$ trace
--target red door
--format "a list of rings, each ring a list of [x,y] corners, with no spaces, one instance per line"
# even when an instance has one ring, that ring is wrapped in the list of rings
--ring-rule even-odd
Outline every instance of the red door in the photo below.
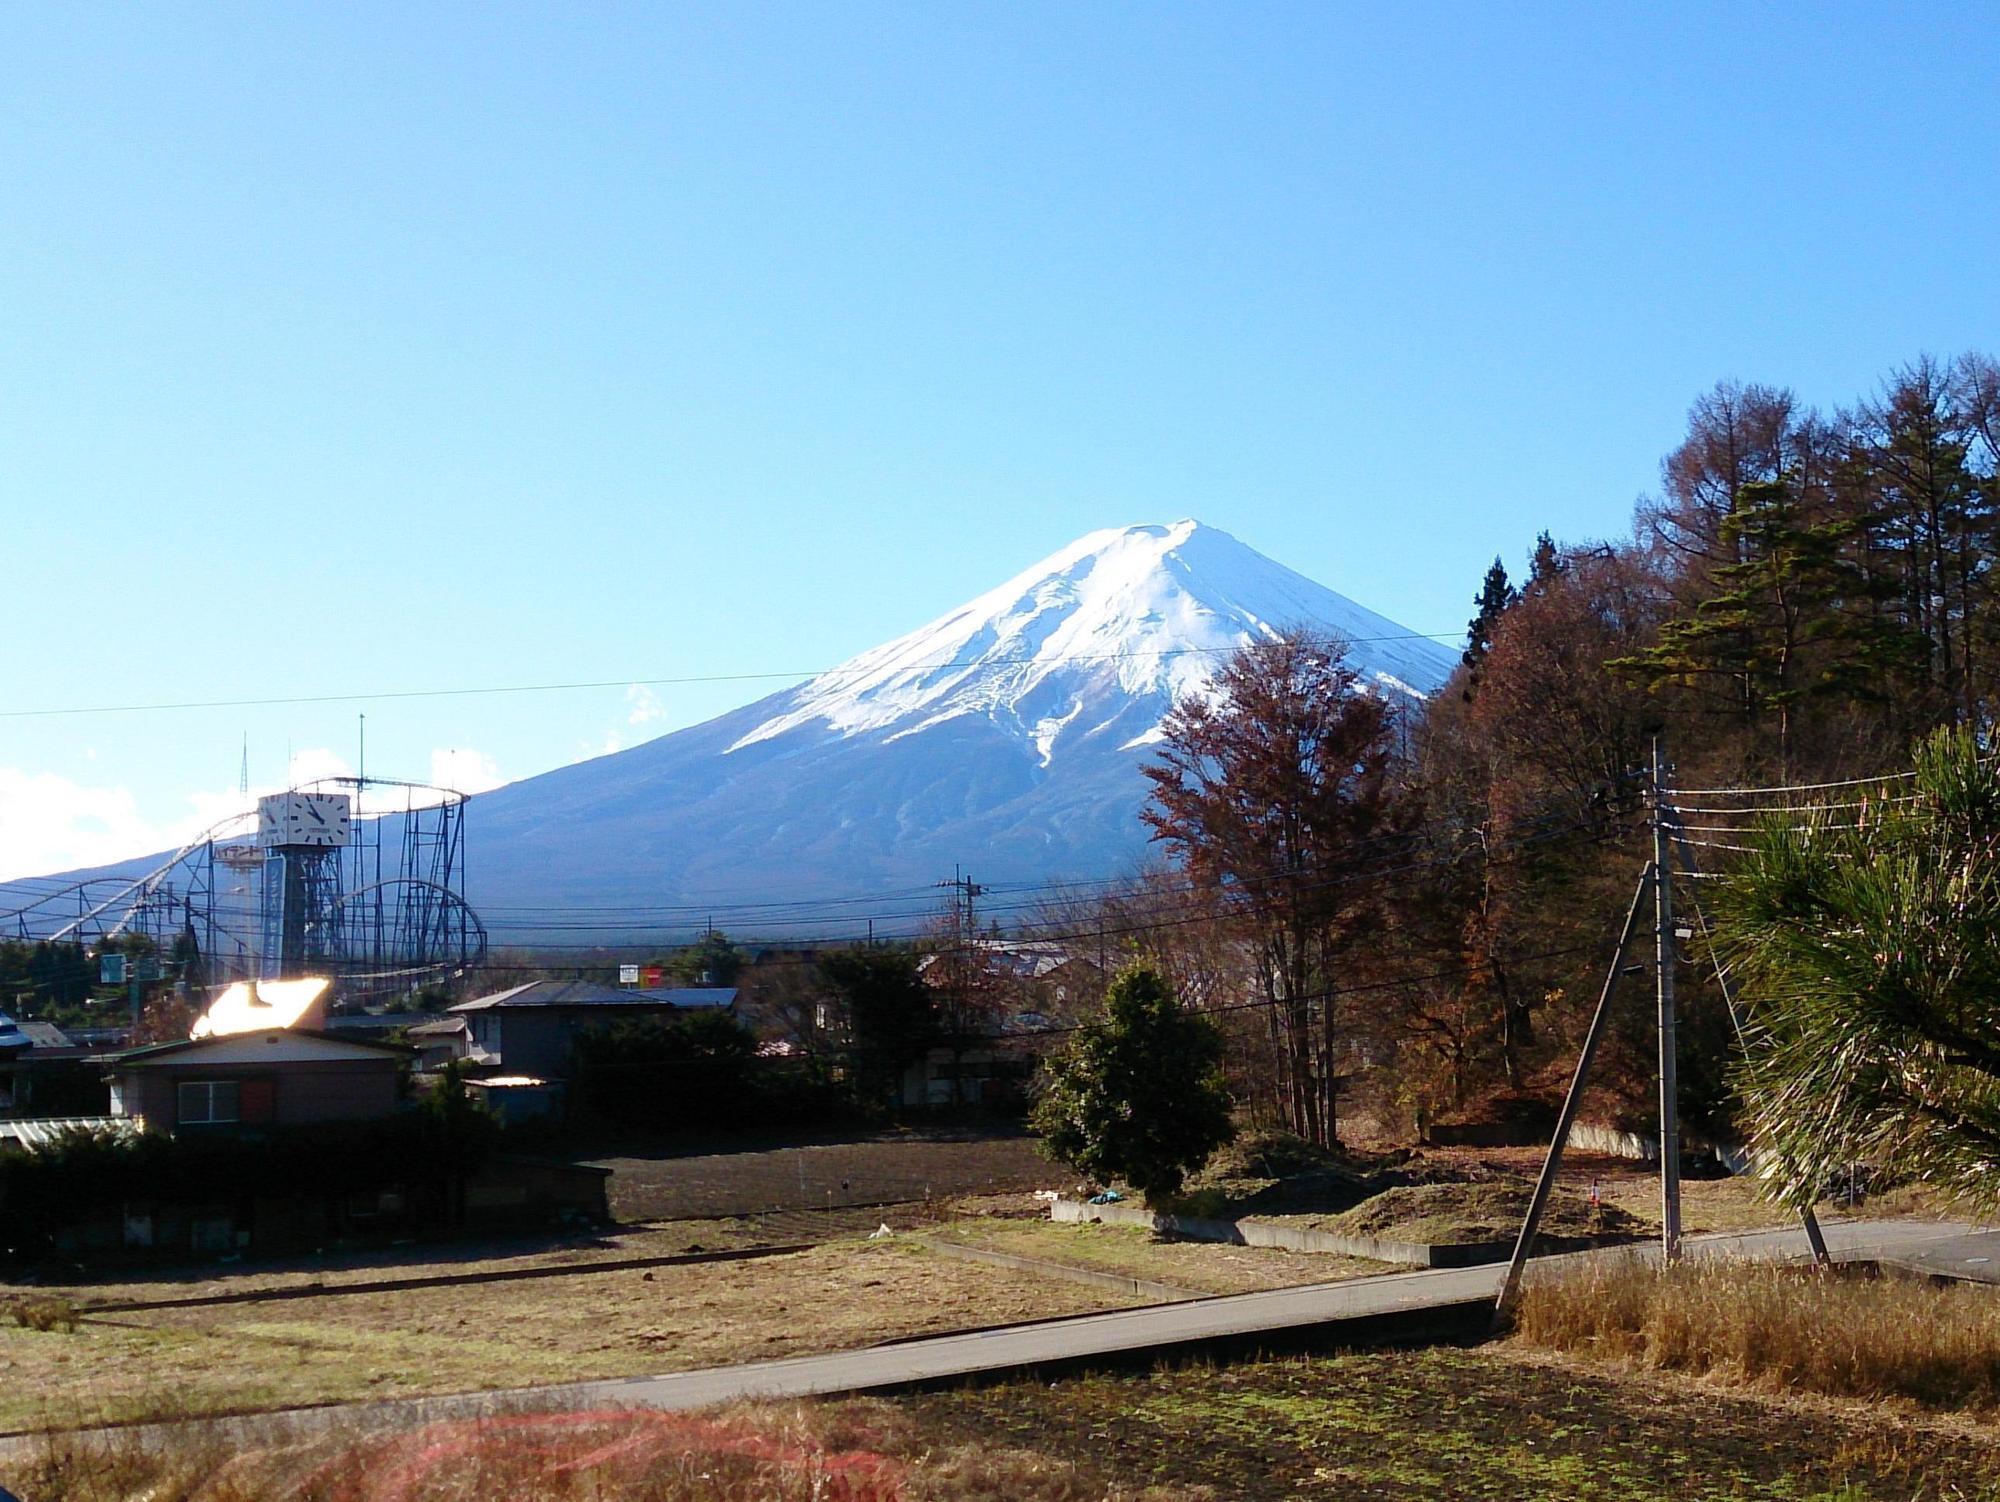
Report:
[[[241,1122],[247,1125],[270,1124],[275,1120],[275,1081],[270,1079],[254,1079],[241,1082],[239,1098]]]

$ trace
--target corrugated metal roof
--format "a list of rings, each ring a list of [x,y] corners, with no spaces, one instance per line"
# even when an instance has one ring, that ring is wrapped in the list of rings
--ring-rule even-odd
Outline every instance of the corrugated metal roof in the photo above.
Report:
[[[734,1004],[738,989],[731,987],[655,988],[649,989],[610,986],[599,982],[539,980],[453,1005],[448,1011],[458,1013],[505,1008],[650,1007],[666,1006],[684,1010],[725,1008]]]

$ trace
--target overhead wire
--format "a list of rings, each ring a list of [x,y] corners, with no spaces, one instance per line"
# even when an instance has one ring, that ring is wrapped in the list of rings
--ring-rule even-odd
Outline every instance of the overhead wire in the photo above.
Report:
[[[887,673],[951,671],[978,667],[1101,662],[1228,654],[1240,651],[1240,642],[1223,645],[1124,650],[1109,652],[885,663],[860,666],[845,664],[811,671],[761,671],[499,685],[390,690],[141,703],[107,704],[0,710],[0,719],[13,719],[241,708],[599,690],[638,687],[678,687],[760,681],[817,681],[838,677],[855,678]],[[1368,645],[1402,641],[1456,641],[1462,633],[1407,633],[1342,639],[1349,645]]]

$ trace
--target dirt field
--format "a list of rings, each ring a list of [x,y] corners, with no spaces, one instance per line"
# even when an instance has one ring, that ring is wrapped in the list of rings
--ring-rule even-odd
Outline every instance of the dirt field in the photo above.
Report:
[[[614,1171],[610,1192],[613,1215],[621,1221],[728,1217],[774,1211],[811,1211],[1063,1186],[1073,1177],[1040,1155],[1033,1137],[901,1132],[840,1141],[704,1153],[618,1155],[589,1160]]]
[[[1120,1295],[951,1259],[902,1240],[836,1242],[776,1258],[440,1289],[350,1294],[87,1317],[73,1333],[0,1326],[0,1431],[147,1416],[253,1409],[367,1397],[470,1390],[672,1370],[863,1346],[883,1340],[1120,1306]],[[174,1285],[155,1284],[151,1293],[167,1297]]]

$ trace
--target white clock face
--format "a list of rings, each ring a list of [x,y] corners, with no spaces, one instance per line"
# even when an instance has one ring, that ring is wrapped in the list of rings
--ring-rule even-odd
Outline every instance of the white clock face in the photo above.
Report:
[[[344,846],[350,841],[351,821],[350,799],[345,795],[324,793],[285,793],[262,799],[259,808],[260,842],[269,845]]]

